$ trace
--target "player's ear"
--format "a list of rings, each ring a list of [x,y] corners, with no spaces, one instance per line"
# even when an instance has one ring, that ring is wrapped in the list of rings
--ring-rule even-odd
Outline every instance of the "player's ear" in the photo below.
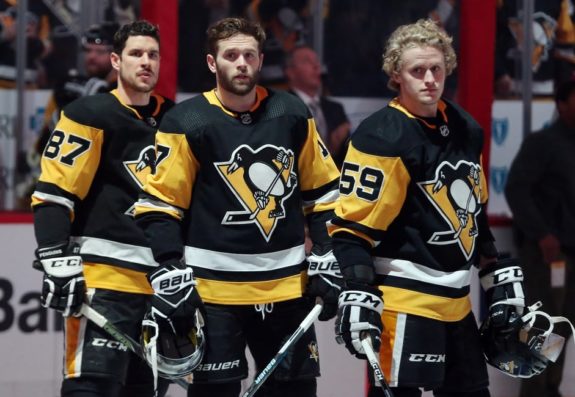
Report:
[[[121,61],[121,56],[114,52],[111,52],[110,57],[112,66],[115,70],[119,70]]]
[[[215,74],[216,72],[216,62],[214,56],[210,54],[207,54],[206,59],[208,67],[211,72]]]

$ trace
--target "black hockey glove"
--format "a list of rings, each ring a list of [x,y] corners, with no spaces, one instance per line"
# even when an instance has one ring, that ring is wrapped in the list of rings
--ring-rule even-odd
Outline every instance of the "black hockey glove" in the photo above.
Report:
[[[204,319],[206,318],[204,305],[195,287],[196,281],[193,276],[192,268],[180,261],[166,262],[161,266],[147,275],[148,279],[154,291],[151,300],[151,316],[157,320],[164,319],[172,323],[185,322],[189,319],[195,318],[196,309],[199,309]]]
[[[41,301],[43,307],[54,309],[63,313],[64,316],[78,316],[83,301],[86,289],[82,270],[82,260],[79,254],[80,248],[78,244],[73,242],[63,242],[53,246],[45,247],[39,247],[35,252],[37,259],[34,263],[34,267],[44,272]]]
[[[344,269],[343,273],[345,280],[344,291],[340,294],[338,302],[338,311],[335,325],[336,341],[340,344],[344,344],[349,351],[358,358],[366,359],[366,355],[360,340],[367,336],[371,337],[372,344],[374,351],[378,352],[381,346],[381,335],[383,328],[381,317],[384,305],[382,299],[383,293],[374,284],[374,271],[372,267],[364,266],[352,266]]]
[[[308,283],[306,289],[306,295],[312,297],[320,297],[323,301],[323,308],[318,318],[321,321],[328,321],[336,315],[338,306],[338,297],[342,289],[343,279],[337,260],[334,255],[332,249],[322,254],[319,248],[313,247],[311,254],[307,257],[308,267]]]
[[[485,292],[489,306],[489,319],[493,328],[503,333],[509,333],[516,331],[516,325],[515,320],[522,316],[525,306],[525,301],[523,287],[523,272],[516,259],[507,258],[496,261],[480,271],[479,274],[481,284]]]

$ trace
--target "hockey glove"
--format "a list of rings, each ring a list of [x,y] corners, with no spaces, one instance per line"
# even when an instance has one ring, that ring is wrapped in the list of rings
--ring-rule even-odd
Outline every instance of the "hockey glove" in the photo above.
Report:
[[[508,258],[499,260],[483,269],[479,273],[481,284],[485,292],[489,306],[489,319],[493,328],[498,330],[502,333],[509,333],[514,331],[516,327],[515,320],[522,316],[525,306],[525,301],[523,287],[523,273],[521,268],[515,259]]]
[[[41,301],[43,307],[54,309],[63,313],[64,316],[78,316],[83,302],[86,288],[82,270],[82,260],[79,254],[80,248],[77,243],[69,242],[64,242],[48,247],[39,247],[35,252],[37,259],[33,266],[44,271]]]
[[[383,328],[381,317],[383,307],[382,292],[376,287],[365,284],[351,282],[347,282],[345,291],[340,294],[338,304],[338,310],[335,327],[336,337],[336,341],[340,344],[344,344],[349,351],[358,358],[366,359],[366,356],[361,341],[367,334],[371,337],[372,344],[375,352],[379,351],[381,344],[381,335]]]
[[[147,275],[148,279],[154,291],[151,300],[151,316],[157,320],[164,319],[174,324],[179,323],[185,323],[190,319],[195,318],[196,309],[199,309],[204,320],[206,318],[204,305],[195,287],[196,282],[193,276],[192,268],[179,261],[173,261],[164,264]]]
[[[331,250],[322,254],[319,253],[320,250],[314,247],[311,254],[307,257],[308,267],[308,282],[306,290],[306,295],[312,297],[320,297],[323,301],[323,308],[318,318],[321,321],[326,321],[334,317],[337,313],[338,301],[338,297],[342,289],[343,280],[337,260]]]

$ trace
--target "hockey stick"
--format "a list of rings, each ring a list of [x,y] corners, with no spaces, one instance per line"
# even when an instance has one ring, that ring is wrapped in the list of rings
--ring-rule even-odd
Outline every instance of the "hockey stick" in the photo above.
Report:
[[[373,371],[376,386],[379,386],[383,391],[386,397],[393,397],[393,393],[387,382],[385,378],[377,357],[373,349],[371,339],[368,335],[362,338],[361,343],[367,357],[369,364]]]
[[[131,337],[112,324],[107,318],[87,304],[83,303],[81,308],[80,313],[89,320],[98,326],[119,342],[126,346],[131,351],[141,358],[146,362],[146,358],[141,348],[140,344]],[[187,382],[181,379],[174,379],[173,381],[185,389],[189,388]]]
[[[310,327],[318,317],[323,307],[323,303],[318,299],[317,303],[306,317],[302,321],[296,330],[284,344],[277,353],[261,372],[254,379],[250,386],[243,395],[242,397],[252,397],[279,364],[285,357],[289,348],[293,346]]]

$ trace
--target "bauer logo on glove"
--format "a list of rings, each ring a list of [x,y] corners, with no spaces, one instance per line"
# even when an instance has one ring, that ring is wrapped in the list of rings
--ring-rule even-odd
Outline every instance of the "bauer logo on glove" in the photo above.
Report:
[[[182,269],[176,269],[160,268],[154,275],[151,281],[151,286],[157,294],[171,295],[191,286],[197,285],[193,277],[193,273],[190,268]]]

